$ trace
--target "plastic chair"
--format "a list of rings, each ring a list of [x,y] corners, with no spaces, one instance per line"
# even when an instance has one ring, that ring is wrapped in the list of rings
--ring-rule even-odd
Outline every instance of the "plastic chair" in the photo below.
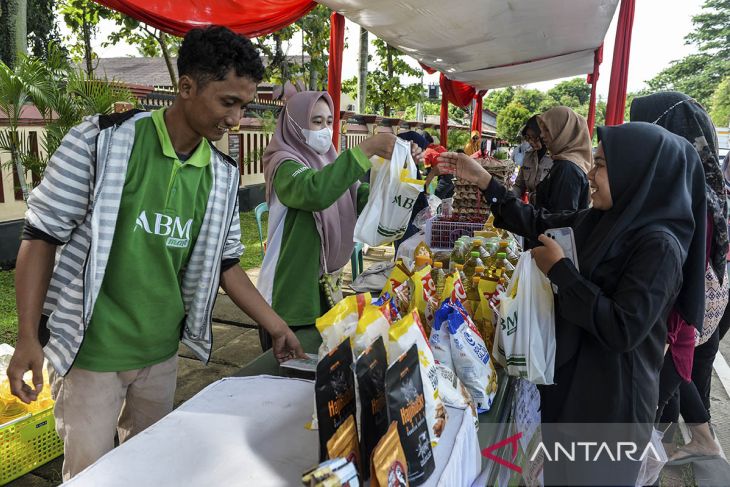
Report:
[[[255,216],[257,224],[258,230],[261,246],[261,254],[263,259],[265,253],[265,249],[262,228],[262,219],[263,215],[269,211],[267,203],[264,202],[256,206],[255,211]]]
[[[354,281],[357,277],[363,270],[364,265],[363,262],[363,243],[356,242],[351,256],[352,280]]]

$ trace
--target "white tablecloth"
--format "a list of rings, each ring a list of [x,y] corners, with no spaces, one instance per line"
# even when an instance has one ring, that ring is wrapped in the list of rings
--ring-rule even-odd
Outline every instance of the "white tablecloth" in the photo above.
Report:
[[[313,381],[267,376],[222,379],[210,385],[159,422],[106,455],[66,484],[74,487],[93,486],[208,486],[215,485],[238,486],[301,486],[301,473],[318,463],[318,432],[305,430],[304,426],[311,418],[313,406]],[[446,407],[449,419],[441,441],[435,450],[436,471],[426,485],[458,486],[471,484],[480,471],[479,445],[473,421],[465,411]]]

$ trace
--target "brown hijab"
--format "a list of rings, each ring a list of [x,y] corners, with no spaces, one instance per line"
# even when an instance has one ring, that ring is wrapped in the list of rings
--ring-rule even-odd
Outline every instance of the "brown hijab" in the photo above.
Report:
[[[271,208],[275,192],[273,185],[274,176],[281,163],[288,160],[292,160],[318,172],[338,157],[334,146],[324,155],[318,153],[308,146],[300,129],[308,129],[313,108],[320,99],[324,99],[334,113],[333,101],[327,92],[306,91],[295,94],[288,100],[285,109],[280,112],[274,134],[263,155],[264,172],[267,202]],[[334,204],[324,210],[313,213],[321,240],[323,260],[320,265],[322,272],[332,272],[340,269],[348,262],[354,246],[353,239],[354,229],[357,218],[356,207],[357,189],[359,182],[351,186]]]
[[[585,173],[589,172],[593,164],[592,153],[592,146],[587,124],[584,118],[566,106],[556,106],[536,117],[548,130],[552,140],[547,146],[553,160],[567,160],[572,162],[582,169]]]

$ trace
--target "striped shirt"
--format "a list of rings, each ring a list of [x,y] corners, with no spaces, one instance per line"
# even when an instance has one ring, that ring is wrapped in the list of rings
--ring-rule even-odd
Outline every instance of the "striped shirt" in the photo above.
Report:
[[[51,337],[44,349],[47,358],[58,372],[65,375],[71,368],[83,340],[104,276],[113,239],[128,162],[134,142],[136,121],[151,114],[143,113],[87,117],[83,122],[70,130],[49,162],[42,181],[30,194],[26,216],[26,225],[47,236],[47,240],[60,242],[43,311]],[[239,174],[237,164],[215,149],[211,153],[212,187],[199,235],[183,274],[181,287],[186,315],[182,340],[204,363],[209,360],[212,344],[211,312],[217,295],[222,263],[238,260],[244,250],[240,240],[240,226],[237,201]]]

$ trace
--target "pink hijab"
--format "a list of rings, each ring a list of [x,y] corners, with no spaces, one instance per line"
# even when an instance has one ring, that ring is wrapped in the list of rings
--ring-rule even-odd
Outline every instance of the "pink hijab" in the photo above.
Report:
[[[307,91],[294,94],[287,102],[285,109],[280,113],[274,134],[263,155],[264,173],[267,203],[271,206],[274,193],[273,181],[277,170],[282,162],[292,160],[316,171],[320,170],[335,160],[338,154],[333,145],[325,155],[319,154],[307,145],[300,129],[308,129],[312,111],[317,101],[324,98],[333,113],[334,109],[330,95],[326,92]],[[354,229],[357,218],[356,207],[357,189],[360,183],[355,183],[333,204],[324,210],[313,213],[322,244],[322,252],[324,260],[320,265],[322,271],[331,272],[341,269],[349,260],[354,247],[353,240]]]

